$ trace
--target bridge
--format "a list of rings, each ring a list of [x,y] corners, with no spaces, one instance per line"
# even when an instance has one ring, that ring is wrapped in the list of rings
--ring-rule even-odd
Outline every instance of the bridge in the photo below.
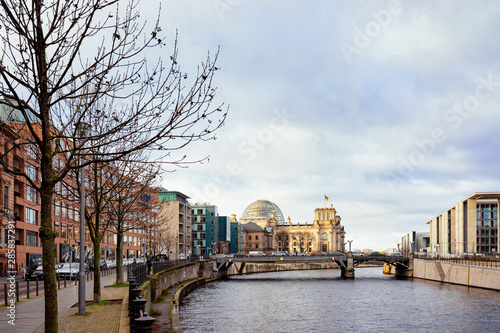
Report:
[[[217,258],[216,263],[216,268],[220,274],[228,276],[233,275],[256,273],[284,270],[309,269],[327,269],[340,267],[342,277],[348,279],[353,279],[355,276],[355,267],[368,262],[383,262],[395,267],[396,276],[411,276],[413,258],[405,257],[381,256],[352,256],[352,252],[341,256],[258,256],[225,258]]]

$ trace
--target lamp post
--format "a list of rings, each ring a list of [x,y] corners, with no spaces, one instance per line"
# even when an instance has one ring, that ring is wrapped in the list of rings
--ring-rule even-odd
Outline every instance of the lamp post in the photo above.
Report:
[[[80,170],[80,246],[79,269],[79,280],[78,303],[78,315],[86,315],[85,304],[85,184],[84,167],[81,167]],[[90,132],[90,124],[83,122],[79,122],[77,129],[78,135],[81,141],[83,141],[82,139],[88,136]],[[83,161],[83,157],[80,160],[81,163]]]
[[[349,244],[349,252],[351,252],[351,242],[352,244],[353,240],[347,240],[347,241]]]

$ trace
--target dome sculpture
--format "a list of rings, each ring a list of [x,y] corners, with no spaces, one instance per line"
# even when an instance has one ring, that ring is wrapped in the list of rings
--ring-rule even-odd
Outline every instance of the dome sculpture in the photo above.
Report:
[[[281,209],[275,204],[267,200],[257,200],[248,206],[245,210],[239,221],[245,222],[252,221],[266,221],[270,219],[273,213],[277,225],[283,225],[285,222]]]

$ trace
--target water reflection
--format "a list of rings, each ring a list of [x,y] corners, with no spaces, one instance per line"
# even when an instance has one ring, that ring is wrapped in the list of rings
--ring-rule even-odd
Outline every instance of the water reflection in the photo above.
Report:
[[[186,332],[388,332],[498,332],[500,317],[499,292],[478,289],[426,281],[416,279],[400,280],[391,275],[382,275],[382,268],[357,268],[355,280],[341,280],[339,270],[293,271],[258,274],[238,277],[225,281],[219,281],[205,285],[188,296],[181,305],[181,325]]]

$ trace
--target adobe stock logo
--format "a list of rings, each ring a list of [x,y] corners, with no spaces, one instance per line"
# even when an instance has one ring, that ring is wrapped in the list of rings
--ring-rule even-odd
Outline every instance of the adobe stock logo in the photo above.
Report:
[[[373,39],[377,38],[381,34],[382,30],[390,25],[393,20],[393,17],[401,14],[402,10],[402,6],[399,0],[396,0],[389,2],[386,9],[371,12],[373,19],[366,23],[362,29],[357,26],[354,27],[354,33],[352,41],[352,45],[343,41],[339,46],[348,64],[352,63],[352,56],[356,54],[360,54],[362,50],[369,46]]]
[[[223,21],[227,12],[231,12],[237,7],[241,5],[244,1],[245,0],[213,0],[213,5],[218,15],[220,20]]]
[[[414,140],[416,148],[411,151],[406,158],[401,156],[399,157],[399,161],[396,173],[389,173],[384,176],[385,182],[393,188],[394,184],[412,176],[416,171],[418,167],[422,166],[426,161],[435,151],[438,145],[446,142],[449,137],[449,134],[455,132],[461,128],[465,120],[475,114],[485,101],[489,99],[497,91],[500,86],[500,77],[496,77],[491,73],[486,76],[482,76],[477,79],[478,83],[475,87],[474,91],[454,103],[452,107],[445,110],[442,115],[443,122],[443,126],[433,128],[430,132],[429,137],[422,140]]]
[[[224,169],[211,174],[209,179],[199,191],[195,191],[190,195],[199,202],[209,202],[209,199],[217,197],[223,189],[229,186],[233,177],[240,175],[247,164],[253,161],[258,157],[259,153],[263,151],[280,135],[286,130],[286,126],[290,124],[290,120],[296,117],[294,114],[288,113],[286,109],[273,109],[268,124],[258,130],[251,133],[242,141],[235,145],[238,153],[235,159],[228,161]]]

